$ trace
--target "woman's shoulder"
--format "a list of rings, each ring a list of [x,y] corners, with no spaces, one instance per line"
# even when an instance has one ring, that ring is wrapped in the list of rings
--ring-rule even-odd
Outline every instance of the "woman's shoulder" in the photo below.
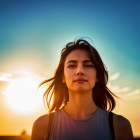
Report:
[[[46,115],[43,115],[36,119],[33,125],[43,125],[48,124],[49,119],[49,115],[48,114],[44,114]]]
[[[120,115],[118,115],[114,113],[113,117],[113,121],[115,136],[116,140],[119,139],[128,140],[132,140],[133,139],[133,135],[131,125],[129,121],[129,120],[124,117]]]
[[[126,125],[130,124],[129,120],[124,117],[125,116],[119,115],[118,115],[114,113],[113,118],[114,121],[113,121],[116,126],[117,124],[118,128],[121,124],[122,127],[122,125]]]
[[[45,115],[43,115],[36,119],[34,123],[33,124],[31,138],[31,140],[38,140],[36,139],[40,140],[43,140],[45,136],[47,133],[48,126],[49,120],[49,115],[47,114]]]

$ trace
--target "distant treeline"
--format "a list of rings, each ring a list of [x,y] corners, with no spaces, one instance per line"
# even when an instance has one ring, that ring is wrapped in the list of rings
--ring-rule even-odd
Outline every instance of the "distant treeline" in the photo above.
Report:
[[[0,140],[30,140],[32,138],[28,135],[23,135],[25,136],[0,136]]]

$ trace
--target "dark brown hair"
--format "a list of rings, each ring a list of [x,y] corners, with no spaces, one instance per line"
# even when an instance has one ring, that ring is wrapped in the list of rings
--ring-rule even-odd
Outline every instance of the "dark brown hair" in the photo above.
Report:
[[[61,52],[61,56],[59,64],[55,72],[54,77],[51,78],[46,80],[41,83],[40,83],[39,87],[44,84],[48,82],[50,82],[50,84],[46,91],[45,92],[43,97],[47,104],[48,109],[49,109],[48,113],[50,113],[59,109],[67,104],[69,100],[68,89],[65,83],[62,83],[62,76],[64,69],[64,63],[66,58],[68,54],[74,50],[79,49],[83,50],[87,50],[89,54],[90,58],[94,65],[97,71],[97,75],[99,82],[96,83],[92,91],[93,99],[96,105],[101,108],[105,110],[112,111],[115,107],[116,103],[114,97],[118,97],[112,93],[108,88],[107,86],[108,78],[108,73],[102,60],[99,54],[95,48],[89,44],[86,40],[80,39],[75,42],[71,42],[67,44],[65,48],[63,48]],[[51,103],[51,99],[53,99],[52,105]]]

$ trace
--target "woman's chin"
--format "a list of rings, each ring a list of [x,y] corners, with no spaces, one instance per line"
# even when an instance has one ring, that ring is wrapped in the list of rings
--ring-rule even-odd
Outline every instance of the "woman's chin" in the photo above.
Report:
[[[80,88],[72,89],[72,92],[79,93],[83,93],[92,92],[92,89],[86,89],[82,87],[83,88]]]

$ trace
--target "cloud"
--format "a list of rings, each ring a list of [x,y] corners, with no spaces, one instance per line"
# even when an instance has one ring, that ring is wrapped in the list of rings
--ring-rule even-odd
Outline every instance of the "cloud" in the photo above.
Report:
[[[137,89],[133,91],[126,94],[124,95],[128,97],[136,95],[140,95],[140,89]]]
[[[110,76],[109,79],[109,81],[113,81],[117,79],[120,75],[119,71],[118,73],[114,73],[116,74]]]
[[[134,90],[134,91],[123,94],[117,94],[117,96],[126,101],[131,101],[136,99],[140,99],[140,89],[138,89]]]
[[[110,86],[110,90],[114,93],[122,93],[130,91],[131,88],[129,87],[125,87],[121,88],[118,86]]]
[[[11,78],[14,76],[10,73],[0,73],[0,81],[6,81],[7,82],[13,80]]]
[[[14,76],[10,73],[0,73],[0,76],[11,77],[12,77]]]
[[[125,100],[127,100],[140,99],[140,89],[136,89],[130,92],[131,88],[132,87],[121,87],[117,85],[112,85],[110,81],[114,81],[114,80],[118,79],[118,78],[120,75],[119,71],[118,73],[114,73],[116,74],[110,76],[109,79],[109,83],[108,81],[107,87],[115,94],[119,97]]]

